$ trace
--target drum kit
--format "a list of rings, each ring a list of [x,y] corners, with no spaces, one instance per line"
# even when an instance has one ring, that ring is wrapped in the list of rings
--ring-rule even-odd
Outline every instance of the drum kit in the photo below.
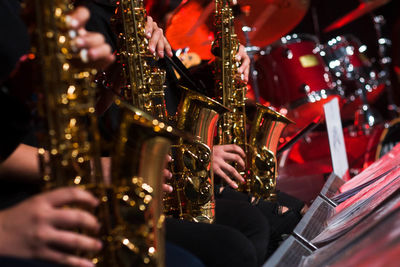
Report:
[[[390,57],[386,54],[390,45],[390,40],[383,38],[381,33],[385,18],[381,16],[372,17],[377,36],[379,51],[379,60],[372,61],[365,53],[367,48],[356,36],[347,34],[340,35],[322,44],[315,35],[301,33],[285,35],[301,22],[310,7],[310,0],[233,0],[235,16],[235,30],[251,59],[249,90],[248,97],[257,102],[274,107],[296,122],[296,127],[285,130],[287,138],[313,122],[317,116],[323,117],[323,105],[335,97],[339,99],[343,121],[352,122],[344,132],[348,149],[354,149],[369,157],[372,152],[365,150],[370,149],[379,154],[398,140],[384,141],[386,133],[391,131],[391,139],[396,139],[392,129],[399,129],[397,121],[385,124],[381,116],[370,107],[385,92],[388,96],[389,104],[388,108],[397,115],[398,108],[394,105],[389,77]],[[175,11],[166,28],[166,35],[173,48],[189,47],[191,52],[196,52],[204,61],[211,58],[210,48],[213,38],[213,1],[201,0],[189,0],[182,3]],[[324,29],[326,33],[340,28],[390,2],[390,0],[360,0],[359,6]],[[312,146],[319,147],[320,143],[313,144],[309,142],[297,142],[292,149],[312,154]],[[356,167],[357,171],[373,160],[364,158]],[[347,141],[358,136],[364,141],[352,146]],[[321,131],[316,139],[327,138],[326,133]],[[291,162],[290,149],[285,158],[286,162]],[[328,143],[324,141],[329,158],[329,150]],[[308,160],[309,155],[304,155],[304,159]],[[298,148],[303,145],[309,148]]]

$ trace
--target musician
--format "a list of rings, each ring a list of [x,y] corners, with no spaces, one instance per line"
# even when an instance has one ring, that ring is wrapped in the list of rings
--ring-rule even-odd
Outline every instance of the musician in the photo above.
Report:
[[[0,34],[9,38],[2,38],[0,42],[0,102],[2,131],[0,133],[0,168],[1,190],[7,190],[7,194],[1,194],[0,229],[0,266],[4,267],[33,266],[55,266],[52,262],[72,266],[95,266],[92,262],[87,259],[73,255],[73,250],[96,252],[102,248],[101,240],[67,229],[79,229],[85,232],[96,234],[100,228],[100,224],[92,214],[77,208],[66,209],[65,205],[78,205],[94,209],[100,201],[88,192],[81,189],[70,187],[62,188],[33,196],[21,201],[25,194],[20,195],[16,198],[10,198],[10,187],[15,180],[19,180],[17,191],[25,189],[30,182],[34,188],[39,179],[37,149],[31,146],[20,144],[29,130],[30,113],[26,105],[20,103],[26,101],[22,98],[30,93],[16,90],[22,84],[15,80],[28,77],[32,74],[26,71],[29,64],[22,62],[12,75],[12,79],[8,77],[19,59],[27,59],[23,55],[29,51],[29,43],[27,29],[19,17],[20,7],[20,1],[0,0]],[[87,58],[81,59],[100,69],[105,68],[115,60],[114,56],[110,52],[110,46],[104,42],[104,37],[98,33],[85,31],[84,26],[89,18],[89,13],[86,8],[78,7],[68,17],[69,27],[78,32],[78,36],[72,41],[78,51],[86,50]],[[189,253],[169,243],[166,248],[167,256],[167,266],[190,266],[203,267],[202,263]],[[29,79],[22,79],[23,90],[33,87]],[[33,189],[29,194],[36,193]]]
[[[167,240],[179,245],[190,251],[198,257],[208,266],[256,266],[264,263],[269,241],[269,226],[267,221],[259,211],[248,203],[238,203],[227,200],[221,201],[216,202],[216,223],[212,225],[186,222],[173,219],[167,219],[166,223],[167,233]],[[98,1],[82,1],[97,15],[92,17],[88,25],[88,29],[104,32],[107,39],[114,48],[116,45],[116,37],[108,24],[111,17],[114,13],[115,5],[107,1]],[[166,55],[171,56],[169,45],[158,26],[149,16],[146,25],[146,33],[151,33],[151,38],[155,36],[161,40],[157,44],[150,42],[149,46],[152,52],[155,52],[161,59]],[[166,61],[160,60],[160,65],[164,66],[167,70],[167,80],[170,90],[166,90],[167,109],[176,107],[178,99],[173,89],[177,90],[174,85],[174,77],[171,67]],[[108,113],[111,113],[115,107],[112,106]],[[169,97],[176,97],[175,101]],[[112,136],[112,132],[107,135]],[[237,216],[238,212],[242,216]]]

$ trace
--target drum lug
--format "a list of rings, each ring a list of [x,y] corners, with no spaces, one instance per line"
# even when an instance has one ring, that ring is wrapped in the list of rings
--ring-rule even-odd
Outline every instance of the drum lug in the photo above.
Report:
[[[283,51],[283,57],[286,57],[287,59],[291,59],[293,58],[293,54],[291,50],[289,48],[285,48]]]

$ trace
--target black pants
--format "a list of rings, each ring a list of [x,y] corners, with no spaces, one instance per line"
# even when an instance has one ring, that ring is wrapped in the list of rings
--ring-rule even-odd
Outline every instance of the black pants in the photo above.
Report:
[[[267,221],[257,208],[252,207],[249,203],[226,200],[217,200],[216,207],[216,220],[214,224],[195,223],[173,219],[167,219],[166,225],[167,235],[167,240],[177,244],[186,249],[201,259],[206,266],[249,267],[262,265],[266,258],[269,239],[269,226]]]
[[[179,247],[167,242],[166,247],[166,267],[205,267],[195,256],[183,249]],[[16,258],[12,257],[0,257],[0,266],[3,267],[63,267],[60,265],[43,261],[39,260],[25,259]]]
[[[256,206],[268,221],[270,226],[270,243],[268,249],[267,256],[271,255],[279,246],[282,239],[282,235],[286,234],[290,234],[301,219],[301,215],[300,212],[304,205],[305,204],[301,201],[282,192],[278,192],[277,196],[278,198],[277,202],[272,202],[260,200]],[[243,202],[250,202],[251,197],[244,193],[239,192],[229,187],[225,187],[221,193],[217,194],[217,198],[219,199]],[[280,204],[289,208],[287,212],[282,215],[278,215],[278,207]],[[219,193],[219,190],[215,191]]]

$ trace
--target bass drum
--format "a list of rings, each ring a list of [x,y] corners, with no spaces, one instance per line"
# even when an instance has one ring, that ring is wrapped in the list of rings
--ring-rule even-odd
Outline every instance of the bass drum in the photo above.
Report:
[[[305,126],[320,115],[323,115],[323,105],[339,95],[338,87],[336,82],[320,53],[321,52],[318,39],[311,35],[299,34],[295,34],[284,37],[278,42],[260,51],[256,57],[255,66],[257,80],[250,82],[258,86],[261,98],[265,99],[273,106],[279,108],[285,108],[288,110],[287,117],[296,122],[297,129]]]

